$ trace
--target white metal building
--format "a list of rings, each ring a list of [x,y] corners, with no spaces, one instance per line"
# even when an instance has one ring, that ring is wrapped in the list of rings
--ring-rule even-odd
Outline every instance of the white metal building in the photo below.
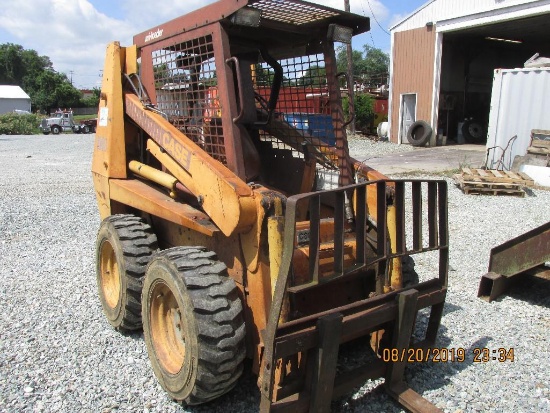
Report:
[[[474,119],[483,129],[483,136],[479,143],[484,143],[488,122],[494,69],[523,67],[524,62],[536,53],[550,58],[550,0],[431,0],[390,29],[392,40],[390,76],[389,135],[393,142],[407,142],[406,133],[411,123],[416,120],[425,120],[432,126],[434,134],[438,132],[453,140],[459,138],[459,126],[467,119]]]
[[[14,110],[31,111],[31,98],[18,86],[0,85],[0,114],[8,113],[9,112],[13,112]]]

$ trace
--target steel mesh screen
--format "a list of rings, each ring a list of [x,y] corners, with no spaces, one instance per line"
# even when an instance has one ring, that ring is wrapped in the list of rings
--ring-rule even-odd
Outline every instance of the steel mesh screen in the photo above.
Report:
[[[333,123],[323,54],[318,54],[281,60],[278,62],[282,67],[284,75],[274,115],[269,128],[261,132],[261,140],[266,141],[271,141],[274,148],[281,149],[292,147],[295,151],[295,156],[304,157],[305,146],[312,148],[321,164],[330,169],[336,168],[337,162],[337,157],[327,146],[337,146],[337,140]],[[255,70],[255,80],[256,94],[264,104],[269,100],[274,74],[273,70],[266,64],[257,64]]]
[[[227,163],[222,129],[213,46],[211,36],[204,36],[184,42],[175,44],[171,47],[157,50],[152,53],[157,108],[167,116],[168,120],[214,158],[223,163]]]
[[[299,25],[321,20],[333,16],[338,15],[338,13],[317,6],[317,5],[309,3],[310,4],[298,3],[287,0],[260,0],[251,4],[250,7],[261,10],[262,14],[262,18],[295,25]]]

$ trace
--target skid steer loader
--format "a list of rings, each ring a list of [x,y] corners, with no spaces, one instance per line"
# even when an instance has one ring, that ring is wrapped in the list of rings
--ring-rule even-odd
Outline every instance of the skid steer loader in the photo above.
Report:
[[[370,379],[384,377],[388,392],[411,411],[439,411],[402,381],[406,358],[389,360],[380,356],[383,350],[404,352],[434,345],[446,295],[448,262],[447,193],[446,181],[392,180],[350,157],[345,129],[354,113],[343,113],[341,90],[354,84],[336,71],[335,42],[350,42],[352,36],[369,30],[368,18],[298,0],[221,0],[135,36],[133,46],[123,47],[116,41],[107,46],[92,166],[93,179],[102,223],[97,238],[97,278],[99,294],[105,315],[114,328],[125,331],[143,328],[150,361],[160,383],[172,398],[190,405],[208,402],[232,389],[243,370],[243,360],[250,357],[261,395],[261,412],[329,411],[331,401]],[[429,251],[439,254],[439,267],[431,279],[404,287],[401,266],[404,257]],[[364,336],[372,343],[364,348],[373,355],[367,364],[351,368],[337,365],[340,345]],[[430,309],[427,326],[414,343],[412,338],[419,310]]]

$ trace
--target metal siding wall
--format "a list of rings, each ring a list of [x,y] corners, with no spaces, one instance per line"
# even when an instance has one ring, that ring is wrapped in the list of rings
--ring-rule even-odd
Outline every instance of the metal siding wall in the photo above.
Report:
[[[31,103],[30,99],[8,98],[0,98],[0,114],[12,112],[16,109],[18,110],[22,110],[31,111]]]
[[[507,170],[516,155],[525,155],[530,142],[530,134],[532,129],[543,129],[550,130],[550,72],[550,68],[542,68],[538,69],[517,69],[495,70],[491,102],[491,108],[488,131],[487,148],[500,147],[491,151],[488,158],[487,166],[495,169],[502,154],[502,148],[506,148],[512,137],[518,135],[516,139],[511,144],[504,157],[505,166]]]
[[[404,31],[423,27],[429,21],[435,22],[450,19],[501,9],[528,3],[535,3],[541,0],[512,0],[504,1],[499,3],[494,0],[436,0],[419,11],[394,29],[397,31]]]
[[[395,33],[394,46],[394,55],[392,61],[394,77],[392,85],[391,120],[389,135],[392,142],[398,142],[400,107],[400,95],[407,93],[417,93],[416,120],[424,120],[431,124],[432,89],[434,80],[434,56],[436,33],[424,27],[401,33]]]

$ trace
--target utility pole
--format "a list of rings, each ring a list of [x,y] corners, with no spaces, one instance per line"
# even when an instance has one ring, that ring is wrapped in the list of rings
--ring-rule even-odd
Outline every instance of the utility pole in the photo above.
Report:
[[[348,80],[351,84],[347,86],[349,90],[349,107],[354,109],[354,86],[353,69],[352,54],[352,50],[351,39],[350,42],[347,46],[347,68]],[[355,135],[355,119],[353,119],[349,125],[351,133]],[[345,11],[350,13],[350,5],[349,0],[344,0]]]
[[[70,82],[72,86],[73,84],[73,75],[74,71],[70,70],[72,71],[69,71],[70,75]]]

